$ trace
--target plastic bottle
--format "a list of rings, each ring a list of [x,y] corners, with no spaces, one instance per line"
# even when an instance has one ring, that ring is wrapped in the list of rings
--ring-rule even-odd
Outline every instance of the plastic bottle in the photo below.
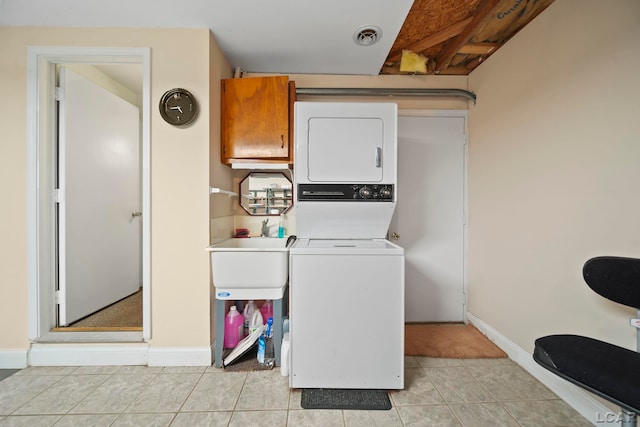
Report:
[[[275,365],[274,345],[273,340],[272,332],[273,318],[269,318],[267,322],[267,327],[264,333],[259,338],[258,342],[258,346],[257,359],[259,364],[263,366],[267,366],[271,367]]]
[[[264,365],[264,360],[266,345],[266,343],[264,335],[261,335],[258,339],[258,340],[257,360],[260,365]]]
[[[245,304],[243,300],[236,300],[235,299],[234,304],[239,313],[242,313],[244,309],[244,306]]]
[[[281,214],[280,217],[279,221],[278,234],[278,238],[283,238],[285,234],[284,223],[284,214]]]
[[[249,334],[253,333],[257,328],[263,325],[264,325],[262,315],[260,311],[256,309],[253,314],[249,324]]]
[[[244,327],[244,335],[242,336],[247,336],[250,332],[250,326],[251,320],[254,314],[258,310],[253,300],[250,300],[245,306],[243,311]]]
[[[263,324],[267,324],[267,322],[268,318],[273,317],[273,304],[272,300],[266,300],[264,304],[261,306],[260,311],[262,314],[263,320]]]
[[[237,310],[236,305],[230,307],[230,310],[225,319],[224,336],[224,348],[235,348],[238,343],[243,336],[243,317]]]
[[[289,332],[283,333],[283,338],[281,346],[281,364],[280,362],[281,374],[283,376],[289,376],[289,365],[290,343],[290,336]]]

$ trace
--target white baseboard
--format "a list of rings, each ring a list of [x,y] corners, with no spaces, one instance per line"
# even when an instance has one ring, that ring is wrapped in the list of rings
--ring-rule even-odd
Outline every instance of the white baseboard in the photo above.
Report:
[[[148,365],[148,343],[128,343],[124,344],[110,343],[34,343],[31,347],[29,358],[29,365],[34,366],[92,366],[115,365]]]
[[[212,366],[212,347],[171,347],[167,348],[159,347],[154,348],[145,343],[47,343],[34,343],[29,351],[0,351],[0,368],[23,368],[27,366],[91,366],[116,365],[180,366]]]
[[[470,313],[467,313],[467,320],[504,351],[508,354],[509,358],[522,367],[556,394],[585,418],[597,426],[616,426],[620,424],[616,421],[609,421],[605,414],[612,414],[612,410],[594,398],[591,394],[546,370],[534,361],[532,355],[514,343],[487,324]]]
[[[0,369],[22,369],[28,366],[28,350],[27,349],[23,350],[0,350]]]
[[[167,347],[161,348],[150,347],[148,353],[148,366],[211,366],[212,354],[211,347]]]

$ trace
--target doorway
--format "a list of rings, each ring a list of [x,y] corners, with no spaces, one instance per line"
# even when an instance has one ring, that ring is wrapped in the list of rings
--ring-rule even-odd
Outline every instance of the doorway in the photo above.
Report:
[[[57,67],[57,82],[56,217],[57,318],[59,327],[77,326],[77,322],[138,292],[141,287],[140,178],[140,121],[139,108],[116,93],[128,90],[92,65],[77,67],[72,64]],[[117,320],[99,316],[103,323],[92,322],[98,329],[119,324]],[[140,72],[140,81],[135,90],[141,93],[142,81]],[[125,67],[142,69],[135,64],[125,64]],[[134,91],[128,98],[137,97]],[[100,85],[100,79],[109,81]]]
[[[405,322],[461,322],[465,320],[466,304],[464,274],[466,183],[466,111],[411,112],[401,111],[398,120],[398,201],[390,227],[389,238],[405,248]]]
[[[61,65],[89,65],[106,69],[112,66],[125,66],[129,64],[142,69],[139,122],[139,156],[136,187],[140,187],[139,205],[127,209],[128,222],[139,222],[138,239],[141,233],[141,246],[133,262],[140,271],[134,285],[129,284],[129,289],[107,296],[106,305],[142,288],[142,329],[136,332],[90,333],[72,332],[73,340],[83,342],[141,341],[149,338],[150,309],[149,267],[150,229],[149,225],[150,185],[149,127],[150,123],[149,94],[150,90],[150,53],[148,48],[79,48],[57,47],[30,47],[28,53],[28,164],[29,178],[28,182],[29,298],[29,338],[36,342],[64,342],[70,339],[67,333],[56,330],[58,323],[64,325],[88,313],[80,311],[65,319],[66,314],[60,315],[57,309],[59,300],[67,298],[63,288],[58,289],[59,277],[57,250],[60,241],[69,240],[69,234],[58,229],[58,201],[64,200],[65,192],[58,189],[58,154],[57,135],[59,130],[55,96],[58,70]],[[67,261],[65,265],[69,267],[69,260],[79,266],[75,271],[95,277],[104,275],[107,271],[84,261],[77,251],[66,253]],[[82,197],[83,205],[92,205],[103,196],[105,184],[97,188],[94,183]],[[90,313],[100,307],[83,302],[82,296],[79,305],[86,305]],[[89,251],[100,253],[89,241]],[[85,222],[85,227],[93,228],[90,220]],[[80,215],[92,216],[81,211]],[[111,115],[103,114],[103,120]],[[119,262],[112,269],[117,269]]]

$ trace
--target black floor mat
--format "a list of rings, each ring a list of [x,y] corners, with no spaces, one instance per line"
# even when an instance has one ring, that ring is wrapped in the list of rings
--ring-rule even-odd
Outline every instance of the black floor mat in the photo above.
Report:
[[[392,406],[387,392],[380,390],[340,389],[302,389],[301,407],[305,409],[329,409],[352,410],[389,410]]]

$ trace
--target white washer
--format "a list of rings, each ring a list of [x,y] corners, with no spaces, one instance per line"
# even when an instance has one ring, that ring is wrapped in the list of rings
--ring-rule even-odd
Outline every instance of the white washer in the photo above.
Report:
[[[384,239],[298,239],[290,250],[290,297],[291,301],[290,312],[291,356],[290,387],[298,388],[403,389],[404,382],[404,249]]]

